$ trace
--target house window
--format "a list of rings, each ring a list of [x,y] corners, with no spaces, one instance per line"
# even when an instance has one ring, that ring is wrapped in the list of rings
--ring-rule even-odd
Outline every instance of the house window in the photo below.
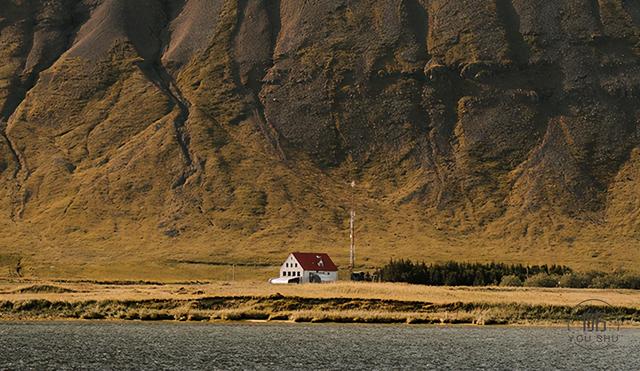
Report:
[[[297,275],[299,277],[300,277],[300,273],[298,270]]]
[[[289,263],[286,263],[285,266],[288,267],[289,267]]]

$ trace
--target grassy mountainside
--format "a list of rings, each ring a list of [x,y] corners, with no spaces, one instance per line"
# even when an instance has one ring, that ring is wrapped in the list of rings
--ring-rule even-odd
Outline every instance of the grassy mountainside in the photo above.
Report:
[[[0,262],[8,273],[31,276],[132,277],[210,276],[225,263],[274,265],[291,250],[325,250],[341,265],[347,265],[349,181],[356,180],[358,259],[363,268],[383,263],[393,256],[427,260],[468,260],[567,264],[576,268],[637,269],[640,256],[640,3],[629,0],[419,0],[257,1],[235,0],[136,1],[114,0],[0,0]]]

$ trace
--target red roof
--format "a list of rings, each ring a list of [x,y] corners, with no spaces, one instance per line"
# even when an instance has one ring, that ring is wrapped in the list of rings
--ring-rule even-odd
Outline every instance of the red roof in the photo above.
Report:
[[[307,253],[295,252],[291,254],[293,254],[295,258],[304,270],[323,271],[337,271],[338,269],[331,259],[328,254],[324,253]]]

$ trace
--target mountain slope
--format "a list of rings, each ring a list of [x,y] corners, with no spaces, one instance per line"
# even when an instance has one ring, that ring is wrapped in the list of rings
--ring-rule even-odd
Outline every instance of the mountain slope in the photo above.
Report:
[[[11,273],[18,264],[27,275],[101,277],[208,276],[222,264],[277,263],[288,251],[323,249],[334,255],[338,263],[346,266],[351,179],[356,181],[358,259],[367,268],[393,257],[563,263],[582,268],[635,268],[640,260],[639,168],[640,118],[640,3],[629,0],[461,0],[257,1],[237,0],[135,1],[115,0],[0,0],[0,186],[0,262]]]

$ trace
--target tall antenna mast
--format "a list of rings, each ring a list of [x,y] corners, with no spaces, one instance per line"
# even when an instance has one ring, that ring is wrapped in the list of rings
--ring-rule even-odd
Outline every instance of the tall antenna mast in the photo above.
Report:
[[[355,185],[356,185],[355,181],[352,181],[351,184],[352,191],[351,198],[350,222],[350,256],[349,271],[352,273],[355,266],[355,218]]]

